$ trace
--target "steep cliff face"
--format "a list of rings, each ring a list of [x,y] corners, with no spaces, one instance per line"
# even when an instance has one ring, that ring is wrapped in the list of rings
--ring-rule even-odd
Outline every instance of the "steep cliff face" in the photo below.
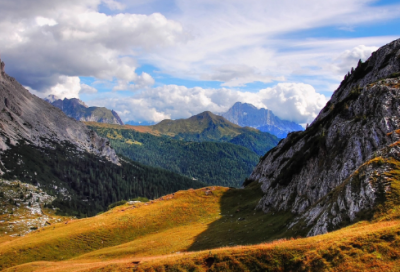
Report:
[[[106,123],[113,124],[124,125],[118,114],[114,110],[110,110],[104,107],[88,107],[84,102],[80,100],[75,98],[69,99],[66,98],[62,100],[60,99],[56,99],[52,96],[45,99],[46,101],[50,103],[54,106],[62,110],[66,115],[79,121]]]
[[[249,179],[262,183],[262,189],[265,194],[257,206],[266,212],[275,211],[289,211],[300,216],[289,226],[291,227],[300,224],[309,230],[307,235],[316,235],[337,228],[347,222],[352,222],[376,206],[379,191],[376,186],[387,192],[391,190],[390,184],[382,186],[372,182],[373,173],[388,171],[383,165],[371,164],[364,166],[386,148],[399,140],[399,135],[393,132],[400,127],[400,40],[397,40],[377,50],[365,63],[360,63],[352,73],[347,75],[338,89],[316,119],[305,131],[292,133],[264,156],[251,175]],[[365,174],[358,180],[360,186],[351,186],[353,177],[361,171]],[[387,154],[397,153],[395,149]]]
[[[267,109],[258,109],[254,106],[250,104],[246,103],[237,102],[225,113],[221,115],[231,122],[240,126],[244,127],[246,126],[256,128],[263,132],[267,132],[272,134],[280,138],[285,138],[288,133],[295,131],[300,131],[304,130],[302,126],[291,121],[286,120],[282,120],[273,114],[273,112]]]
[[[83,124],[66,116],[62,111],[32,94],[24,88],[13,78],[7,75],[3,68],[0,79],[0,150],[6,150],[11,145],[15,145],[20,141],[37,146],[47,147],[49,141],[58,142],[68,141],[81,149],[97,155],[102,156],[115,163],[119,163],[119,160],[114,151],[109,145],[108,139],[98,137],[97,134],[90,130]]]

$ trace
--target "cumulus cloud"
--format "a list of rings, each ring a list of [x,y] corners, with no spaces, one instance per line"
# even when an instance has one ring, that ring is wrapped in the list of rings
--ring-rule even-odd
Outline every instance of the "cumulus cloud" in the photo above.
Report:
[[[322,107],[326,104],[327,100],[325,96],[318,94],[311,85],[300,83],[280,83],[273,87],[261,90],[255,93],[238,91],[225,88],[217,89],[206,89],[198,87],[192,88],[188,88],[184,86],[170,85],[149,89],[130,97],[116,98],[97,100],[92,101],[89,103],[95,105],[99,104],[111,108],[117,108],[123,120],[148,121],[153,121],[158,122],[164,119],[173,119],[186,118],[207,110],[217,113],[222,113],[226,111],[236,102],[243,102],[250,103],[259,108],[266,108],[270,109],[280,118],[293,121],[302,124],[310,123],[317,115]]]
[[[128,82],[130,81],[124,80],[120,80],[118,81],[118,85],[114,86],[112,90],[115,91],[133,91],[142,90],[146,89],[151,86],[155,83],[155,81],[152,76],[147,73],[143,72],[139,77],[139,75],[135,76],[134,82],[136,83],[132,84]]]
[[[39,0],[32,6],[32,1],[22,0],[10,1],[0,1],[0,8],[6,15],[0,17],[0,40],[2,55],[7,64],[8,73],[16,76],[21,83],[34,89],[38,92],[46,92],[50,90],[59,90],[61,85],[65,84],[63,77],[91,76],[97,79],[122,82],[127,86],[136,88],[154,83],[153,79],[147,74],[137,75],[135,71],[138,66],[136,55],[166,46],[185,41],[187,37],[181,25],[159,13],[155,13],[148,15],[121,13],[114,15],[108,15],[98,12],[97,8],[102,2],[114,9],[122,9],[123,5],[118,2],[111,0],[98,1],[94,0],[74,1],[53,1]],[[24,12],[27,8],[33,8],[28,12]],[[34,5],[40,5],[40,9]]]
[[[360,25],[386,21],[400,16],[400,5],[371,5],[372,0],[301,0],[297,1],[287,0],[275,1],[243,0],[177,0],[173,1],[155,0],[75,0],[65,1],[43,0],[0,0],[0,39],[2,58],[6,61],[8,73],[16,77],[21,83],[40,95],[54,94],[69,97],[96,93],[96,89],[81,83],[79,77],[93,77],[106,84],[115,99],[96,100],[101,104],[118,110],[125,119],[160,121],[165,118],[185,118],[205,110],[224,112],[236,101],[248,102],[260,107],[270,108],[280,117],[302,123],[310,122],[327,100],[315,91],[333,91],[345,73],[361,59],[366,58],[373,49],[392,40],[397,37],[325,38],[308,38],[302,34],[314,29],[356,29]],[[149,64],[170,78],[220,82],[222,87],[217,89],[197,88],[170,85],[153,88],[156,76],[136,71],[143,64]],[[275,81],[284,82],[256,93],[227,89],[234,87],[243,87],[252,82],[270,83]],[[287,83],[303,81],[310,84]],[[129,94],[119,91],[131,91],[135,94]]]
[[[40,97],[44,98],[50,95],[53,95],[60,99],[69,98],[75,98],[79,97],[79,94],[83,93],[88,94],[92,94],[97,93],[97,89],[94,88],[86,84],[81,83],[79,77],[59,76],[57,81],[58,83],[44,90],[38,91],[29,86],[25,86],[30,92]]]
[[[283,83],[271,88],[263,89],[258,94],[260,102],[282,119],[294,121],[300,123],[304,123],[311,122],[325,105],[327,101],[326,97],[317,93],[311,85],[300,83],[297,84],[293,83]]]

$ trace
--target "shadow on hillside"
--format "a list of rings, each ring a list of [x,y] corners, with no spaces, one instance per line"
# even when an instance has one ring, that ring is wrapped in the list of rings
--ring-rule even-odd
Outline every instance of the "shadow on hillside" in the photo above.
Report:
[[[254,182],[244,189],[237,189],[231,188],[222,196],[220,201],[221,209],[221,218],[209,224],[208,229],[197,236],[194,243],[188,249],[188,251],[195,251],[222,247],[227,246],[256,244],[281,238],[288,237],[298,236],[297,234],[286,230],[286,224],[294,217],[290,212],[282,213],[270,213],[266,214],[261,211],[256,211],[255,207],[262,196],[262,192],[258,183]]]

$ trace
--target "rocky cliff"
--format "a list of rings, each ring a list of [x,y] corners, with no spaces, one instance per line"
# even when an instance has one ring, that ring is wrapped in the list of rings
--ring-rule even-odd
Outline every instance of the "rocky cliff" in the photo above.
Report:
[[[250,104],[246,103],[237,102],[225,113],[221,115],[231,122],[240,126],[244,127],[246,126],[256,128],[263,132],[267,132],[272,134],[280,138],[285,138],[288,133],[295,131],[300,131],[304,130],[302,126],[294,122],[286,120],[282,120],[273,114],[273,112],[267,109],[258,109],[254,106]]]
[[[289,211],[298,216],[289,224],[290,228],[300,227],[310,235],[320,234],[361,219],[373,216],[374,210],[392,190],[389,174],[398,159],[399,150],[396,143],[400,138],[397,130],[400,126],[400,39],[384,46],[377,51],[364,63],[360,62],[345,78],[330,100],[314,121],[305,131],[292,133],[262,158],[248,180],[260,182],[264,195],[257,206],[265,212],[282,211]]]
[[[106,123],[113,124],[124,125],[118,114],[114,110],[110,110],[104,107],[89,107],[82,101],[78,99],[74,98],[70,99],[64,98],[63,100],[55,98],[54,96],[47,97],[45,100],[50,103],[54,106],[62,110],[66,115],[79,121]]]
[[[66,141],[75,145],[78,149],[87,151],[94,154],[105,157],[116,164],[120,162],[114,151],[109,145],[108,139],[98,137],[96,133],[89,129],[82,123],[68,117],[59,109],[33,95],[15,80],[4,72],[4,63],[0,61],[2,67],[0,81],[0,150],[4,150],[8,149],[10,145],[16,145],[19,141],[37,146],[49,146],[49,141],[60,143]]]

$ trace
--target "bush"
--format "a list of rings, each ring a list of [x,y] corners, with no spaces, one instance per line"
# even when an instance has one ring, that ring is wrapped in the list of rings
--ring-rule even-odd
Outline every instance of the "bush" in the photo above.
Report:
[[[112,209],[112,208],[126,204],[128,202],[125,200],[120,200],[122,201],[115,202],[111,204],[108,206],[108,210]]]

